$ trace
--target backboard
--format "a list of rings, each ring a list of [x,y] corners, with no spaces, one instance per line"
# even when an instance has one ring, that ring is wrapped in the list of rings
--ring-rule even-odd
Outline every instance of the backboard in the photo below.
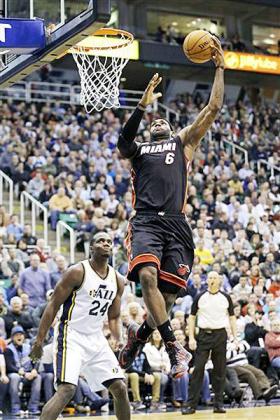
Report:
[[[70,48],[102,27],[110,20],[111,0],[9,0],[5,0],[4,13],[6,18],[40,18],[45,20],[47,38],[45,47],[37,50],[31,54],[15,56],[9,53],[6,62],[6,67],[0,71],[0,88],[8,87],[27,76],[44,65],[64,55]]]

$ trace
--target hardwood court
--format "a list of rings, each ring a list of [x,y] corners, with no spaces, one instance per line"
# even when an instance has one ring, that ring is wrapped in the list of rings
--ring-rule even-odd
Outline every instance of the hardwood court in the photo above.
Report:
[[[245,420],[273,420],[280,419],[280,405],[276,406],[260,407],[252,408],[228,409],[226,414],[215,414],[210,410],[206,410],[198,411],[193,415],[186,415],[182,416],[181,412],[158,413],[134,414],[132,416],[132,420],[147,420],[147,416],[151,420],[172,420],[176,418],[177,420],[181,419],[208,420],[228,420],[232,419]],[[112,420],[117,418],[114,416],[103,415],[102,417],[98,416],[86,417],[87,420]],[[67,419],[75,419],[75,417],[67,417]]]

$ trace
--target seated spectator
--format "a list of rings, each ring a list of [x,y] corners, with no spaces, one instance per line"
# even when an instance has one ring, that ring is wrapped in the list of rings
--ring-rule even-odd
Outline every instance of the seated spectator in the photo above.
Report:
[[[97,393],[91,391],[90,387],[84,378],[80,376],[78,383],[75,395],[73,399],[75,403],[75,407],[78,413],[88,413],[91,411],[95,412],[101,409],[104,405],[109,403],[109,399],[100,397]]]
[[[169,358],[162,340],[158,330],[155,330],[152,334],[150,338],[148,343],[144,346],[143,351],[146,354],[148,362],[154,375],[159,377],[160,389],[154,389],[155,393],[153,396],[153,408],[165,409],[166,405],[163,402],[163,396],[167,385],[169,380],[170,367],[170,363]],[[161,404],[158,404],[160,400]]]
[[[3,414],[4,403],[8,388],[9,379],[6,373],[6,366],[5,359],[3,353],[3,351],[0,347],[0,416],[4,415]]]
[[[21,403],[19,395],[19,387],[20,383],[31,387],[31,391],[30,398],[28,402],[28,410],[30,415],[36,415],[40,414],[39,407],[41,387],[41,377],[35,368],[33,368],[29,355],[31,350],[30,346],[25,342],[24,329],[19,325],[13,328],[11,332],[11,342],[4,353],[5,357],[7,373],[10,382],[9,387],[9,391],[11,402],[11,414],[16,416],[20,415],[21,407]]]
[[[260,264],[260,269],[262,276],[266,278],[267,279],[271,279],[279,275],[280,277],[280,268],[279,264],[275,262],[274,254],[272,253],[268,253],[266,257],[266,261]]]
[[[17,275],[13,275],[11,278],[11,283],[6,289],[6,293],[8,302],[10,303],[11,298],[18,295],[18,277]],[[1,315],[1,307],[0,309],[0,317]]]
[[[19,224],[17,215],[11,215],[9,223],[7,226],[7,235],[15,238],[16,241],[20,240],[22,238],[23,232],[23,227]]]
[[[51,272],[50,275],[51,284],[51,288],[54,289],[56,285],[61,279],[63,274],[66,270],[68,266],[67,262],[64,256],[62,255],[58,255],[55,257],[55,261],[57,268],[56,270]]]
[[[131,388],[133,396],[133,406],[134,410],[139,410],[147,408],[142,402],[140,394],[140,381],[147,385],[152,385],[152,402],[156,409],[157,407],[157,403],[156,399],[160,392],[160,376],[153,374],[146,355],[142,350],[136,357],[131,366],[126,371]]]
[[[66,195],[64,187],[60,187],[57,192],[57,193],[52,196],[49,202],[49,208],[51,212],[51,226],[52,230],[56,230],[56,225],[59,218],[60,213],[71,213],[74,211],[73,207],[72,200]]]
[[[245,326],[245,340],[249,343],[250,347],[262,347],[263,341],[267,332],[263,327],[262,316],[261,312],[255,311],[255,313],[253,317],[253,322],[249,323]]]
[[[29,224],[25,224],[23,234],[21,239],[25,241],[27,245],[32,245],[30,246],[36,245],[37,239],[37,237],[33,235],[32,236],[32,232],[31,225]]]
[[[32,310],[31,306],[30,308],[29,298],[28,294],[24,293],[22,293],[20,297],[22,301],[22,310],[23,312],[29,314],[27,315],[31,315]]]
[[[34,248],[34,252],[35,252],[39,255],[41,264],[42,263],[45,263],[49,257],[49,254],[46,252],[45,247],[46,249],[45,240],[41,238],[37,240],[35,250]]]
[[[5,302],[5,295],[3,290],[1,288],[0,291],[0,317],[2,317],[6,315],[8,311],[8,307],[6,303]]]
[[[6,332],[8,338],[10,337],[13,326],[20,324],[26,333],[31,329],[33,328],[33,321],[30,314],[24,312],[23,309],[23,305],[22,300],[20,297],[16,296],[11,299],[10,305],[11,303],[11,307],[3,318],[4,318]]]
[[[24,265],[25,269],[29,264],[29,257],[27,243],[25,242],[26,241],[22,239],[18,241],[17,240],[16,257],[17,259],[21,261]]]
[[[9,258],[7,261],[7,265],[6,270],[7,268],[8,277],[12,277],[14,275],[18,275],[23,271],[24,267],[24,266],[23,262],[19,259],[17,257],[16,248],[10,248],[8,252],[9,254]]]
[[[265,347],[268,353],[270,361],[272,366],[277,369],[278,373],[278,376],[280,376],[280,319],[278,316],[277,318],[271,321],[271,331],[268,332],[265,336]]]
[[[40,263],[40,257],[36,254],[32,254],[30,257],[30,267],[27,268],[21,273],[19,281],[19,295],[23,292],[27,293],[29,297],[30,302],[30,306],[34,308],[41,304],[45,302],[46,293],[51,287],[50,281],[50,277],[48,272],[43,270],[39,267]]]
[[[205,266],[212,264],[214,262],[214,258],[210,250],[210,249],[205,248],[204,243],[204,241],[199,240],[197,244],[197,246],[195,250],[195,255],[199,257],[200,259],[200,263]]]
[[[37,200],[38,200],[41,192],[43,191],[45,182],[42,175],[42,171],[41,168],[37,168],[35,174],[35,175],[28,183],[27,188],[27,192],[31,195]]]
[[[235,343],[229,340],[228,339],[227,346],[227,366],[233,368],[236,372],[240,381],[248,383],[253,391],[254,397],[257,400],[263,399],[267,402],[269,401],[276,395],[278,387],[277,385],[271,386],[269,380],[266,376],[263,371],[249,364],[246,354],[250,347],[248,343],[244,340]]]
[[[243,294],[242,296],[246,295],[248,299],[249,297],[249,296],[252,292],[252,288],[249,283],[249,279],[247,277],[243,276],[241,278],[240,276],[239,283],[235,286],[234,286],[232,290],[233,292],[236,296],[240,296],[240,293],[243,292]]]
[[[39,324],[42,316],[46,307],[48,302],[49,302],[51,297],[53,293],[53,289],[49,289],[46,294],[46,301],[43,303],[39,305],[34,309],[33,308],[32,316],[34,327],[39,327]]]
[[[245,391],[241,389],[240,384],[236,370],[232,367],[227,366],[226,369],[225,391],[225,394],[229,397],[230,401],[231,402],[235,402],[239,405],[242,401]]]
[[[139,323],[141,323],[143,318],[143,309],[142,309],[140,304],[136,302],[130,302],[127,307],[128,309],[130,320]]]

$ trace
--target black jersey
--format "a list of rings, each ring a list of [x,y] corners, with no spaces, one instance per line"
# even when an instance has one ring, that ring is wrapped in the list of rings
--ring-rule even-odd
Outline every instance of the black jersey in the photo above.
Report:
[[[181,139],[177,136],[168,140],[150,142],[146,142],[138,145],[138,150],[132,161],[133,204],[136,210],[151,210],[177,214],[183,211],[186,201],[187,178],[188,162],[184,154],[184,150]]]

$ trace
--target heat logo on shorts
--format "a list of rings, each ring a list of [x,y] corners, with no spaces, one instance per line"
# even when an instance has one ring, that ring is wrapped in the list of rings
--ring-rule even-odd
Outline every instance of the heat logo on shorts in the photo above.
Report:
[[[190,269],[189,265],[181,264],[179,264],[179,268],[177,269],[177,273],[181,276],[183,276],[190,273]]]

